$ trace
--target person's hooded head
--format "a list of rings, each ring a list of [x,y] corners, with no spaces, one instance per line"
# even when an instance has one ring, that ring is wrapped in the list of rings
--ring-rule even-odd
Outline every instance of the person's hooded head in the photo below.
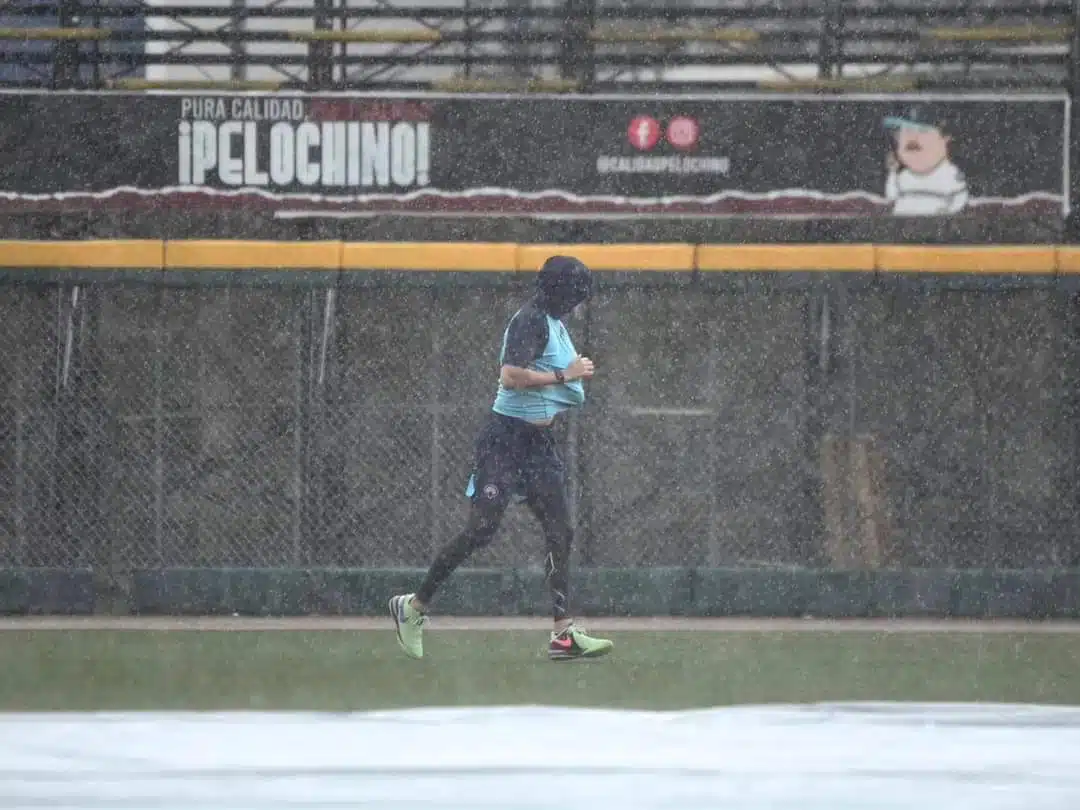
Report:
[[[551,256],[544,264],[538,273],[537,282],[537,295],[539,306],[549,315],[554,318],[562,318],[587,299],[591,291],[591,274],[588,268],[580,261],[572,257],[560,256]]]

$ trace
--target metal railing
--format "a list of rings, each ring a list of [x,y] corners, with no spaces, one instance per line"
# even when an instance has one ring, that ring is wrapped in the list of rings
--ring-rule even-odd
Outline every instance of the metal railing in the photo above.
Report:
[[[798,2],[658,2],[654,0],[460,0],[455,4],[392,0],[378,4],[313,0],[184,3],[180,1],[106,3],[90,0],[6,0],[0,6],[0,83],[61,88],[210,87],[221,89],[614,91],[652,88],[787,87],[908,89],[928,87],[1061,87],[1068,79],[1075,12],[1073,0],[1003,0],[993,4],[910,0],[802,0]]]

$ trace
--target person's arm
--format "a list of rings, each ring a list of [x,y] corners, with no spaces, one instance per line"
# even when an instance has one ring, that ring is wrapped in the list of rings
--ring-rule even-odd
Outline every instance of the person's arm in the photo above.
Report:
[[[515,316],[508,327],[506,347],[500,372],[500,383],[507,389],[542,387],[591,375],[592,363],[584,358],[577,358],[564,372],[538,371],[527,367],[543,353],[548,340],[548,329],[546,317],[538,310],[526,310]]]
[[[548,339],[548,327],[546,319],[540,311],[530,308],[518,312],[508,326],[502,366],[500,372],[500,382],[505,388],[515,389],[546,386],[557,382],[556,375],[551,372],[539,372],[527,367],[542,354]]]
[[[594,369],[592,361],[587,358],[578,356],[562,373],[561,378],[557,372],[537,371],[528,368],[506,364],[501,367],[500,382],[506,388],[510,389],[538,387],[567,382],[578,379],[587,379],[592,377]]]
[[[500,374],[500,382],[506,389],[518,389],[549,386],[560,381],[554,372],[543,372],[517,366],[503,365]]]

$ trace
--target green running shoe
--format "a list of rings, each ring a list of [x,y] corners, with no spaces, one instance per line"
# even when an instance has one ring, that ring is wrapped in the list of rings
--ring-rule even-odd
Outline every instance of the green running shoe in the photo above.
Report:
[[[572,625],[560,634],[552,633],[548,651],[549,660],[558,661],[600,657],[607,654],[613,649],[613,642],[609,640],[591,637],[583,630]]]
[[[423,658],[423,626],[426,620],[425,615],[414,608],[411,604],[413,594],[393,596],[389,601],[389,611],[395,622],[398,642],[404,652],[409,656],[415,659]]]

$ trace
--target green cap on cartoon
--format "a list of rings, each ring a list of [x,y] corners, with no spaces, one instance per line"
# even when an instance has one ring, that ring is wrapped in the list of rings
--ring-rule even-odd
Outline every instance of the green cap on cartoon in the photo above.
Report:
[[[887,130],[900,130],[904,129],[922,131],[945,130],[944,116],[925,103],[909,107],[901,115],[885,116],[884,125]]]

